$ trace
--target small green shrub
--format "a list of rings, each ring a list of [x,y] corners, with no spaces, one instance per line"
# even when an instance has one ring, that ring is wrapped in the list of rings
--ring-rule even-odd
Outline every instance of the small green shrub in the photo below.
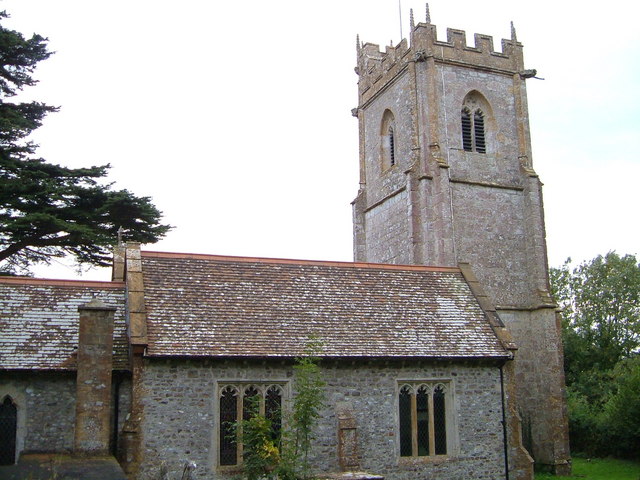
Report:
[[[294,382],[295,394],[290,414],[285,419],[282,412],[278,412],[278,417],[283,419],[282,426],[276,434],[272,421],[259,412],[259,397],[249,399],[249,411],[253,412],[247,418],[233,424],[233,437],[243,444],[243,462],[242,466],[243,476],[250,480],[266,479],[291,480],[308,479],[311,474],[309,455],[311,450],[314,430],[324,403],[324,383],[318,363],[318,356],[321,351],[321,343],[311,340],[306,345],[305,356],[296,359]]]

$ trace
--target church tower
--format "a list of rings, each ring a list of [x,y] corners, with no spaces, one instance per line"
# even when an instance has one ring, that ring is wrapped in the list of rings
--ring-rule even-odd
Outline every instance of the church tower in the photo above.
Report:
[[[438,40],[427,9],[426,23],[415,24],[411,13],[410,39],[380,51],[378,45],[357,43],[358,107],[353,112],[359,123],[359,144],[360,188],[353,204],[355,261],[450,266],[468,263],[518,345],[513,375],[516,387],[518,410],[522,419],[523,442],[538,465],[561,474],[570,470],[562,349],[556,306],[550,295],[540,177],[533,170],[525,80],[535,75],[535,71],[525,70],[521,45],[512,26],[511,39],[502,41],[502,51],[494,50],[492,36],[475,34],[475,46],[468,46],[464,30],[447,29],[447,41]]]

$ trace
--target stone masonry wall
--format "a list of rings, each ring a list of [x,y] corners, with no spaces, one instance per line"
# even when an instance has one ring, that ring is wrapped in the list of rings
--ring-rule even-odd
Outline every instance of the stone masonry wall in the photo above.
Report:
[[[18,424],[17,447],[20,452],[69,452],[73,450],[76,409],[76,372],[37,373],[3,372],[0,376],[0,399],[9,394],[18,406]],[[119,430],[121,427],[130,405],[128,379],[124,379],[120,392]]]
[[[412,480],[418,478],[476,479],[504,479],[504,455],[500,377],[499,367],[447,363],[393,362],[386,364],[350,362],[325,362],[323,373],[326,384],[326,407],[322,414],[313,451],[312,461],[319,472],[339,472],[338,452],[337,409],[346,404],[353,410],[357,431],[361,470],[383,475],[389,480]],[[216,471],[216,386],[219,381],[287,381],[289,390],[293,384],[293,370],[291,364],[277,361],[261,362],[174,360],[147,359],[144,374],[144,458],[139,478],[149,480],[157,476],[161,461],[165,461],[171,475],[176,476],[182,470],[185,460],[196,461],[195,479],[230,478]],[[433,380],[449,381],[453,389],[455,450],[447,459],[432,460],[400,458],[397,437],[397,392],[399,380]]]
[[[365,214],[365,221],[368,229],[366,239],[367,257],[375,261],[398,264],[412,264],[411,251],[407,244],[409,240],[407,233],[408,229],[408,219],[406,214],[408,198],[407,190],[405,189],[384,202],[369,210]]]
[[[451,178],[462,178],[469,181],[497,183],[509,185],[522,185],[522,181],[518,155],[518,149],[512,76],[479,71],[474,69],[449,65],[439,65],[437,76],[443,81],[437,83],[439,108],[439,135],[446,153],[446,159],[451,169]],[[487,151],[484,155],[465,151],[462,147],[461,112],[465,98],[472,91],[478,92],[486,102],[478,105],[484,113]],[[426,93],[423,89],[419,94],[425,96],[424,101],[427,102]]]
[[[533,296],[534,290],[530,284],[526,246],[526,234],[522,192],[512,190],[458,183],[451,184],[457,261],[470,263],[486,291],[497,305],[531,305],[535,300]]]
[[[554,309],[547,308],[530,312],[522,311],[499,311],[500,316],[519,343],[520,347],[515,365],[517,383],[520,387],[518,393],[518,402],[523,422],[523,439],[526,445],[532,448],[532,454],[541,462],[551,465],[555,464],[555,458],[569,458],[568,445],[557,441],[566,435],[566,425],[563,418],[566,414],[565,403],[564,378],[559,381],[556,373],[563,368],[562,348],[558,327]],[[543,418],[536,414],[544,409],[549,413]]]
[[[412,251],[408,234],[408,196],[405,172],[411,165],[411,129],[410,79],[408,75],[404,74],[384,92],[380,95],[379,100],[369,105],[363,111],[365,136],[365,176],[367,184],[367,210],[364,214],[366,233],[366,261],[375,262],[401,264],[412,263]],[[384,134],[381,130],[383,114],[387,110],[391,111],[394,117],[395,133],[395,165],[384,170],[382,156]]]
[[[75,372],[68,373],[42,374],[0,374],[0,395],[4,396],[5,391],[14,396],[18,409],[19,424],[22,415],[23,429],[18,428],[18,443],[22,445],[22,452],[67,452],[72,451],[75,419],[75,401],[76,391]]]
[[[411,165],[411,125],[410,82],[409,76],[405,74],[380,95],[377,101],[364,108],[365,152],[366,183],[369,195],[368,200],[369,205],[373,205],[385,197],[395,192],[406,183],[404,171]],[[383,115],[387,109],[393,114],[395,127],[394,133],[395,155],[396,164],[384,170],[382,158],[383,138],[386,134],[381,131]]]

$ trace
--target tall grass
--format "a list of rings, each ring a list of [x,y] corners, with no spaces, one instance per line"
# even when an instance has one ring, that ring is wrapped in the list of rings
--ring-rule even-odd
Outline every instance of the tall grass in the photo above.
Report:
[[[564,479],[597,480],[640,480],[640,462],[636,462],[624,460],[608,459],[593,459],[573,458],[573,475],[569,477],[557,477],[547,474],[537,474],[534,480],[547,480],[551,479],[560,480]]]

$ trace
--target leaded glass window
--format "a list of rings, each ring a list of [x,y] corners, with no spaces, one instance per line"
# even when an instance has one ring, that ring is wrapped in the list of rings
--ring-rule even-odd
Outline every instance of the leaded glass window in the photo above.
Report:
[[[412,456],[413,449],[412,446],[412,424],[411,387],[405,385],[401,388],[399,396],[399,423],[400,445],[400,452],[401,456]]]
[[[248,420],[255,414],[265,415],[272,423],[272,436],[274,440],[278,440],[281,429],[281,413],[284,384],[274,384],[242,383],[220,384],[218,389],[219,413],[219,442],[218,453],[220,466],[233,466],[241,463],[242,455],[242,446],[236,439],[234,435],[234,426],[239,419]]]
[[[411,382],[402,384],[399,390],[398,404],[399,412],[399,433],[400,453],[401,457],[421,457],[448,454],[447,434],[449,419],[447,413],[448,392],[446,384],[442,383]]]
[[[219,453],[220,457],[220,465],[236,465],[238,458],[236,441],[233,437],[233,423],[237,421],[238,403],[238,391],[236,387],[228,386],[223,389],[219,400],[220,422],[220,442],[219,440],[220,449]]]

